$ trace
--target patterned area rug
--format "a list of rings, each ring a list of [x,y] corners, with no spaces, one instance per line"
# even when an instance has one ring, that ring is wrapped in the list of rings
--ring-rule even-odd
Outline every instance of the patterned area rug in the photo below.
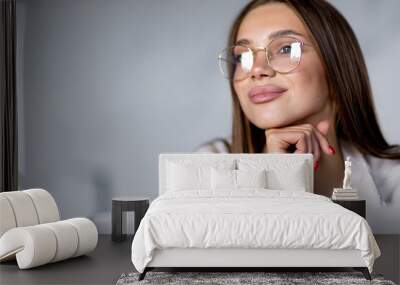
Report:
[[[382,274],[371,274],[371,281],[365,279],[361,272],[165,272],[149,271],[143,280],[138,281],[139,273],[134,272],[122,274],[115,285],[151,284],[161,285],[166,284],[178,285],[191,284],[211,284],[215,285],[220,284],[226,285],[241,284],[277,284],[281,285],[304,284],[344,285],[347,284],[375,284],[396,285],[394,282],[384,279]]]

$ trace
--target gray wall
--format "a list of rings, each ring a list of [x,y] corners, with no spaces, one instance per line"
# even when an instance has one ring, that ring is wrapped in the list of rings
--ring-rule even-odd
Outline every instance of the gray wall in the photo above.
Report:
[[[63,218],[86,216],[92,218],[99,227],[100,232],[110,232],[110,210],[112,197],[122,195],[140,195],[155,199],[158,189],[158,153],[192,151],[199,143],[216,136],[225,136],[230,133],[231,101],[227,82],[219,75],[215,58],[219,50],[224,47],[229,27],[234,16],[247,1],[243,0],[112,0],[18,0],[18,87],[20,155],[20,177],[21,189],[40,187],[49,190],[57,201]],[[400,8],[400,2],[396,0],[386,1],[343,0],[334,2],[351,23],[361,43],[368,65],[380,122],[389,142],[400,142],[399,122],[400,116],[396,109],[400,104],[394,73],[400,65],[400,55],[394,52],[400,50],[400,36],[396,29],[400,26],[400,20],[396,13]]]

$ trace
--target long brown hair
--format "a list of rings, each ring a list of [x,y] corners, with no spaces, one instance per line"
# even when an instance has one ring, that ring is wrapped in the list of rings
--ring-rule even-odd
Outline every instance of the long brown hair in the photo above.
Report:
[[[335,106],[335,125],[337,137],[352,143],[362,154],[370,154],[381,158],[400,159],[400,149],[396,149],[399,145],[389,145],[383,136],[377,120],[368,73],[361,49],[354,33],[348,22],[338,10],[325,0],[254,0],[247,4],[240,12],[233,23],[228,40],[227,46],[234,46],[238,30],[245,16],[252,10],[259,6],[270,3],[283,3],[288,5],[298,16],[303,22],[316,46],[321,61],[324,67],[329,90],[329,95]],[[240,106],[238,98],[233,86],[234,82],[230,81],[230,85],[233,104],[232,142],[229,149],[230,153],[258,153],[262,151],[266,142],[265,130],[259,128],[248,120]]]

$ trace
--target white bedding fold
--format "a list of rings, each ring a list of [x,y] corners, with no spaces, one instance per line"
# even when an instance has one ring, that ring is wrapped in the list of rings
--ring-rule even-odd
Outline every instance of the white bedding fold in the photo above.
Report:
[[[132,243],[132,261],[136,269],[141,273],[152,258],[154,249],[174,247],[185,248],[189,247],[204,248],[305,248],[332,249],[359,249],[367,267],[372,272],[374,261],[381,253],[368,224],[365,219],[333,202],[327,197],[307,192],[259,189],[228,190],[224,191],[190,190],[165,193],[154,200],[151,204],[136,233]]]

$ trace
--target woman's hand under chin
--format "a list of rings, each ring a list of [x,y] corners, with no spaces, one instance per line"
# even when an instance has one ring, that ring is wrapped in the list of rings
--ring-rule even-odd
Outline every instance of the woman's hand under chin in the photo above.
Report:
[[[328,121],[325,120],[318,123],[316,127],[311,124],[305,124],[293,125],[288,127],[278,128],[271,128],[265,131],[266,141],[265,153],[313,153],[315,162],[314,169],[318,169],[318,162],[321,156],[321,151],[332,156],[335,152],[334,148],[330,145],[326,137],[328,133],[329,125]]]

